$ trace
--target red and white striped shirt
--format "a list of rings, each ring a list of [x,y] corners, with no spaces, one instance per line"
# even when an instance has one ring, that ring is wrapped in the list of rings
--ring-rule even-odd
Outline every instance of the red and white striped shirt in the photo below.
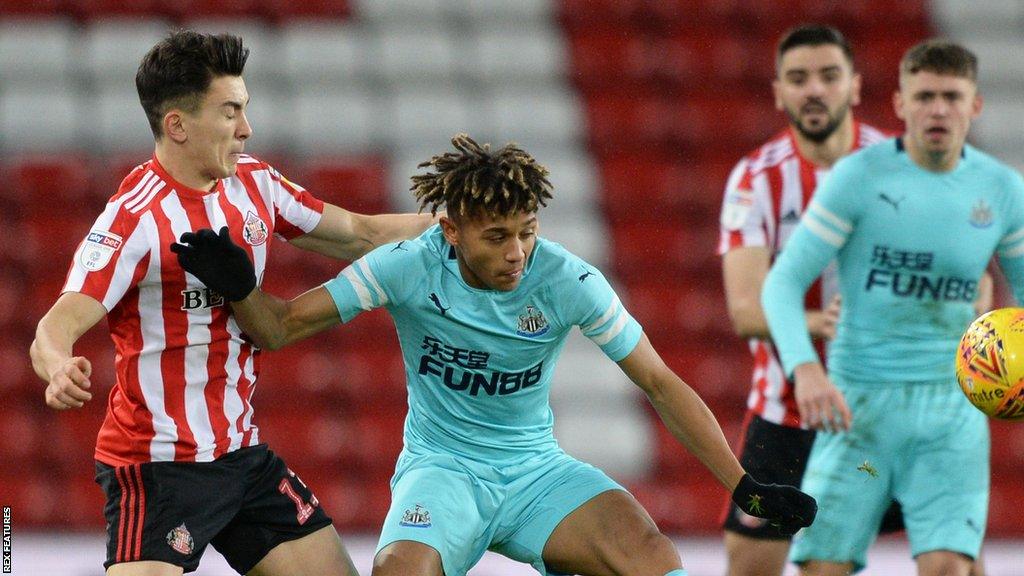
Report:
[[[790,128],[781,133],[741,160],[732,171],[727,183],[721,213],[719,255],[739,247],[769,247],[773,259],[783,248],[797,225],[819,181],[827,175],[830,169],[816,166],[800,154]],[[749,411],[770,422],[793,427],[801,426],[791,383],[787,379],[770,341],[750,339],[748,343],[754,359],[752,386],[747,403]],[[810,309],[818,309],[837,293],[837,281],[833,262],[808,291],[804,305]],[[870,126],[855,122],[854,150],[869,146],[887,138],[888,134]]]
[[[300,187],[289,182],[267,164],[249,156],[241,156],[235,176],[219,181],[211,192],[192,189],[175,181],[154,158],[130,172],[76,251],[63,291],[79,292],[97,299],[106,309],[115,351],[116,382],[109,396],[106,417],[98,435],[95,459],[114,466],[154,461],[210,461],[239,448],[259,443],[251,403],[259,370],[259,351],[242,334],[223,299],[181,268],[169,248],[184,232],[228,226],[234,241],[248,251],[258,279],[262,278],[274,232],[287,240],[313,230],[320,221],[324,204]]]

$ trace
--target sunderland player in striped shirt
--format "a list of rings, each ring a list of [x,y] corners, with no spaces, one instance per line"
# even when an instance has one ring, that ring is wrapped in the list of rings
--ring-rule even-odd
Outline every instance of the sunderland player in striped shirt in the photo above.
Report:
[[[58,410],[80,408],[92,398],[90,360],[73,354],[74,342],[106,315],[116,352],[116,378],[95,450],[97,482],[105,489],[108,538],[106,566],[109,575],[172,575],[195,570],[206,547],[211,543],[239,573],[262,575],[357,575],[329,519],[309,489],[261,441],[251,405],[260,365],[259,349],[242,333],[223,297],[180,268],[168,245],[188,230],[224,226],[252,260],[261,279],[271,245],[280,237],[301,248],[345,259],[355,259],[376,245],[420,233],[431,221],[424,215],[361,216],[324,203],[243,150],[252,132],[245,113],[249,97],[241,74],[249,52],[238,37],[178,31],[157,44],[142,60],[136,78],[138,93],[156,140],[154,156],[127,176],[77,250],[61,296],[39,323],[31,351],[34,370],[47,383],[46,405]]]
[[[445,204],[448,215],[417,239],[378,248],[349,266],[336,278],[286,303],[259,291],[248,255],[227,236],[208,230],[184,236],[175,249],[183,266],[232,299],[237,318],[259,343],[274,348],[305,338],[377,307],[385,307],[395,320],[406,368],[409,403],[403,448],[392,483],[392,506],[386,518],[374,563],[374,576],[464,576],[488,549],[532,565],[541,573],[648,576],[684,576],[678,552],[632,496],[602,472],[563,453],[552,434],[553,417],[548,401],[551,376],[567,335],[576,325],[644,391],[672,433],[712,471],[747,512],[772,519],[790,533],[814,520],[815,502],[790,486],[759,484],[746,474],[732,454],[715,419],[697,395],[665,365],[600,272],[559,245],[538,237],[538,210],[552,196],[546,170],[513,143],[493,152],[462,134],[452,139],[456,149],[420,165],[435,170],[412,177],[420,206],[433,211]]]
[[[893,497],[901,503],[912,555],[922,576],[968,574],[980,548],[986,526],[989,486],[989,435],[987,418],[969,403],[956,384],[953,360],[961,333],[975,316],[974,303],[980,278],[996,253],[1018,300],[1024,297],[1024,177],[965,141],[972,121],[981,113],[982,102],[977,90],[977,57],[956,43],[932,40],[913,47],[903,56],[894,106],[905,125],[904,134],[841,159],[819,187],[805,215],[765,281],[761,302],[785,372],[794,375],[802,420],[819,431],[808,461],[803,488],[828,503],[816,524],[795,538],[791,557],[808,574],[830,576],[862,569],[878,522]],[[843,310],[829,351],[827,374],[812,345],[803,312],[804,292],[831,260],[836,259]]]
[[[803,25],[785,33],[776,48],[777,77],[773,83],[776,107],[788,117],[790,127],[741,160],[730,175],[723,200],[719,252],[723,257],[723,272],[730,317],[737,334],[748,338],[754,365],[740,460],[746,469],[772,482],[800,485],[815,431],[802,425],[791,381],[785,375],[772,345],[760,301],[760,291],[772,260],[782,250],[801,217],[818,184],[842,156],[889,138],[885,132],[853,119],[852,107],[859,103],[861,78],[855,71],[851,46],[839,30],[827,26]],[[784,570],[790,540],[761,519],[753,518],[731,503],[723,524],[730,576],[780,576]],[[805,300],[807,326],[820,355],[823,343],[833,338],[840,308],[834,268],[829,266],[808,290]],[[894,503],[881,527],[882,532],[903,529],[900,508]],[[985,311],[991,303],[991,286],[987,275],[976,306]]]

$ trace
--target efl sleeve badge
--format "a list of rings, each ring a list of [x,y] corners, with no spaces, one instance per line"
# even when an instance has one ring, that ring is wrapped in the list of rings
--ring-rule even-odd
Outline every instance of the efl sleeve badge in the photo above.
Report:
[[[121,237],[108,231],[92,230],[86,237],[79,253],[79,261],[83,267],[90,271],[99,271],[106,267],[115,252],[119,249],[123,242]]]

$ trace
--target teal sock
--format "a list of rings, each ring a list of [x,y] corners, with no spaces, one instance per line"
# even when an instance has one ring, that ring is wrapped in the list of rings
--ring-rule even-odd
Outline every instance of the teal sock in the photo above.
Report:
[[[687,573],[685,569],[678,569],[669,572],[664,576],[687,576]]]

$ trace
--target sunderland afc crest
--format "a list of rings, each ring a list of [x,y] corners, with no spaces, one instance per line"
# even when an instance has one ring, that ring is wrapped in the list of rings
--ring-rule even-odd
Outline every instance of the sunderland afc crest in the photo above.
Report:
[[[250,246],[256,246],[264,244],[267,240],[269,233],[267,226],[258,215],[251,211],[248,211],[243,228],[243,238]]]
[[[526,313],[518,317],[518,328],[516,333],[521,336],[536,337],[545,334],[549,329],[548,323],[542,312],[532,305],[526,305]]]
[[[184,555],[191,555],[194,551],[194,540],[183,522],[182,524],[170,531],[167,535],[167,542],[170,547],[176,551]]]

